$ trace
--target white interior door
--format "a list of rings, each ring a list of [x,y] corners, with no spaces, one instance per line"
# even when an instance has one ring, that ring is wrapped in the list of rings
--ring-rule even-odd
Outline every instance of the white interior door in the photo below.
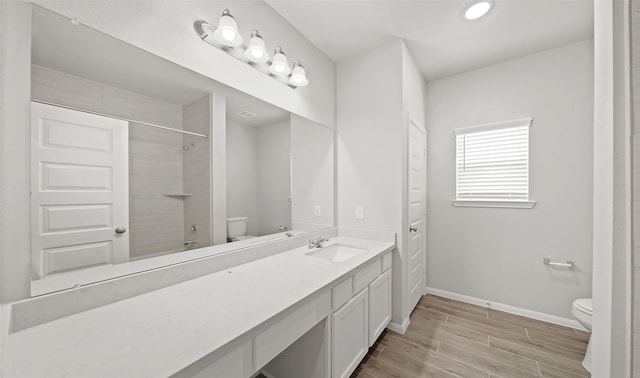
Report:
[[[425,246],[426,214],[426,132],[423,126],[417,124],[414,120],[410,120],[409,125],[408,177],[409,223],[409,264],[408,268],[409,310],[413,310],[426,290],[426,250]]]
[[[40,278],[54,272],[107,263],[121,263],[129,260],[128,212],[128,122],[34,102],[31,107],[31,209],[32,265],[34,278]]]

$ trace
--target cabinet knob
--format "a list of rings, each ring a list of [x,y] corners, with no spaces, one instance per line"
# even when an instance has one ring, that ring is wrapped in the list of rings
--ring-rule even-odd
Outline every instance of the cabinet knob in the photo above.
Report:
[[[412,232],[417,232],[417,230],[418,230],[416,226],[410,226],[409,231]]]
[[[128,230],[124,227],[120,226],[115,229],[115,232],[118,234],[122,234],[126,232]]]

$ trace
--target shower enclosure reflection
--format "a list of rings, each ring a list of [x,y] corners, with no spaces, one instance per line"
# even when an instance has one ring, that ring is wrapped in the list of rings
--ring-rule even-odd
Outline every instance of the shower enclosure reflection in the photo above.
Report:
[[[210,205],[209,185],[210,159],[210,148],[208,138],[139,125],[131,123],[129,135],[129,152],[130,172],[129,183],[130,255],[132,260],[191,249],[210,245],[210,217],[207,209]],[[201,116],[209,100],[207,96],[181,108],[182,129],[205,135],[209,134],[209,116]]]

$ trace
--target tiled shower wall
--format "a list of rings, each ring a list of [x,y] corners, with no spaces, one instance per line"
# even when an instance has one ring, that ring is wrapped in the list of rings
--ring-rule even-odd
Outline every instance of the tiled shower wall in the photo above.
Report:
[[[170,196],[166,194],[183,194],[183,146],[182,134],[140,125],[130,125],[130,184],[130,257],[134,258],[157,253],[183,249],[184,235],[184,211],[183,196]],[[182,129],[182,106],[170,103],[42,67],[33,65],[32,70],[32,98],[66,106]]]
[[[211,245],[210,234],[210,212],[211,208],[210,197],[210,139],[192,136],[185,134],[183,138],[183,145],[194,145],[184,152],[183,164],[184,180],[184,192],[192,195],[184,197],[184,234],[186,239],[196,241],[196,243],[189,245],[189,249],[204,247]],[[206,135],[210,135],[211,115],[211,97],[208,95],[184,107],[184,130]],[[196,226],[197,230],[193,231],[191,226]]]
[[[131,259],[184,250],[184,207],[182,134],[159,129],[132,124],[130,128],[129,143],[129,157],[130,173],[129,177],[130,219],[130,255]],[[171,127],[181,128],[175,125]]]

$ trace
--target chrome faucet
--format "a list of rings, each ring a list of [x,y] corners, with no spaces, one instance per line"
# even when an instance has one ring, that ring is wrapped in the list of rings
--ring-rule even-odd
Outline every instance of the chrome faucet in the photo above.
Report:
[[[317,237],[319,238],[311,239],[310,238],[309,243],[308,248],[311,249],[318,248],[322,248],[324,243],[330,240],[322,237]]]

